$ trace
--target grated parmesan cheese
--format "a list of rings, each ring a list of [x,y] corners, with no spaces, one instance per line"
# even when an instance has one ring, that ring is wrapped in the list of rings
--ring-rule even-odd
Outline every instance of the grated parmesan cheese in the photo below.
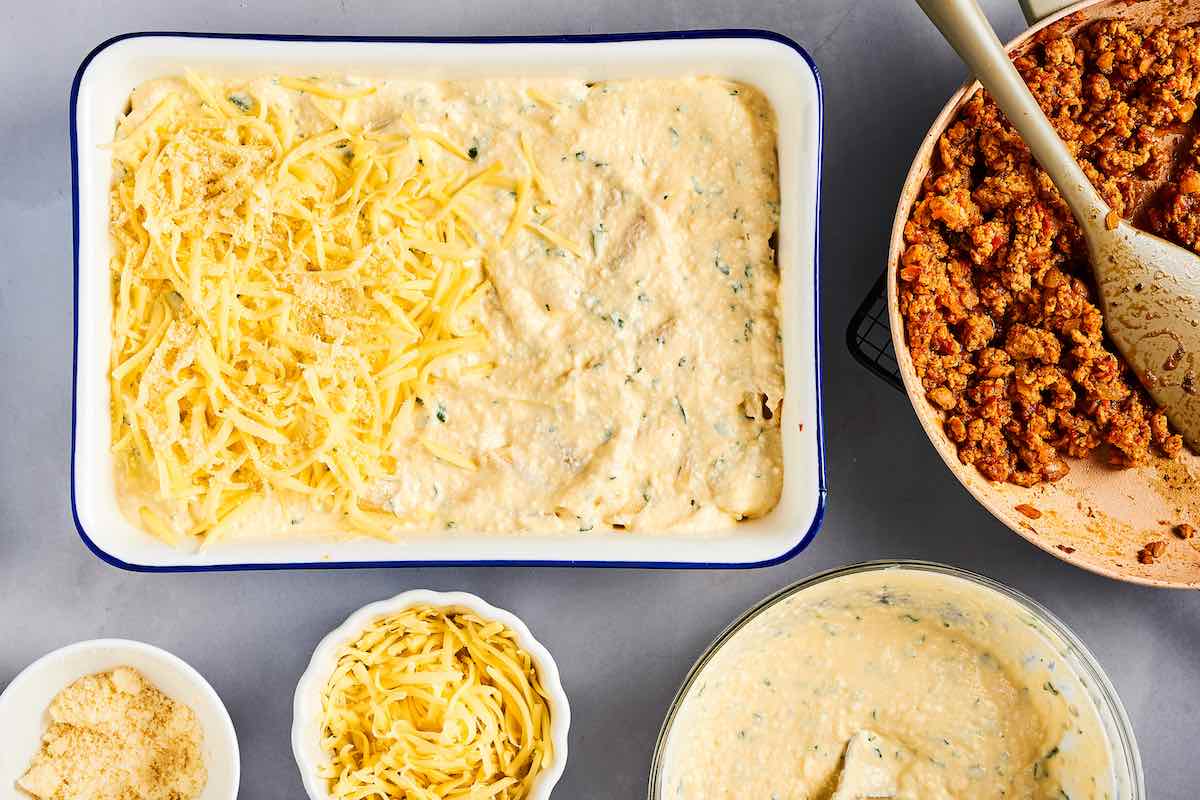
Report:
[[[133,667],[121,666],[110,671],[81,677],[57,693],[47,709],[49,724],[43,735],[41,747],[15,785],[38,800],[194,800],[202,795],[209,777],[203,758],[203,732],[193,709],[164,695]]]

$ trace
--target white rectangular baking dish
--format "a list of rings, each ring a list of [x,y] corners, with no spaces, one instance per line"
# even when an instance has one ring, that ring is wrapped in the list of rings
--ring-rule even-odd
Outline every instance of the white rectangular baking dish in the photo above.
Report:
[[[306,567],[516,564],[676,567],[749,567],[777,563],[800,551],[819,529],[825,501],[820,402],[818,291],[818,221],[822,111],[819,77],[811,58],[793,41],[771,32],[730,30],[562,37],[412,38],[321,37],[176,33],[138,33],[115,37],[93,49],[78,69],[71,95],[75,274],[75,347],[72,452],[72,507],[80,537],[99,557],[121,568],[152,571]],[[332,537],[314,540],[230,541],[199,552],[177,552],[124,519],[116,503],[109,419],[110,294],[108,208],[111,162],[105,148],[133,88],[145,80],[180,73],[185,67],[221,75],[333,72],[446,79],[534,76],[604,79],[713,75],[754,84],[768,96],[777,114],[781,210],[777,257],[780,267],[786,389],[783,408],[784,486],[782,501],[768,516],[704,536],[610,534],[566,535],[475,535],[465,531],[395,543]]]

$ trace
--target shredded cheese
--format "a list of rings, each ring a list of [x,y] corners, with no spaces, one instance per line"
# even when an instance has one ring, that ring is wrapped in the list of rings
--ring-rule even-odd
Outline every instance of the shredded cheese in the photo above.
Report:
[[[404,133],[373,131],[344,123],[347,107],[376,91],[371,86],[340,87],[332,82],[277,78],[279,86],[309,94],[331,127],[306,138],[286,111],[244,90],[232,93],[202,76],[190,74],[136,123],[124,124],[112,146],[116,177],[111,192],[113,347],[110,369],[113,449],[124,466],[155,487],[155,506],[139,509],[142,526],[168,543],[178,544],[182,534],[217,540],[227,535],[264,495],[300,496],[316,508],[341,514],[351,529],[387,537],[401,520],[378,512],[369,493],[395,462],[391,450],[411,432],[411,409],[433,383],[490,365],[487,334],[474,311],[488,290],[486,263],[491,247],[509,247],[520,230],[529,230],[578,256],[580,247],[528,218],[535,188],[546,189],[524,141],[527,176],[515,178],[498,161],[480,169],[460,145],[407,119]],[[504,231],[482,231],[478,208],[485,203],[512,205],[510,221]],[[424,448],[447,464],[474,470],[472,457],[423,438]]]
[[[337,663],[322,693],[321,746],[328,762],[320,768],[331,795],[339,800],[523,800],[553,757],[550,705],[530,655],[516,644],[513,632],[499,622],[484,620],[467,610],[423,606],[378,619],[339,652]]]

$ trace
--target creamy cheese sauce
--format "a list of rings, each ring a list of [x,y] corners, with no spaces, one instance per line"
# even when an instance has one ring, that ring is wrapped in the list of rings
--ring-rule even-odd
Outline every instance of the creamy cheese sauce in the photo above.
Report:
[[[346,120],[384,130],[407,117],[467,147],[481,166],[498,159],[518,175],[525,170],[518,137],[524,133],[552,195],[553,205],[534,206],[533,216],[582,248],[581,258],[527,230],[485,265],[493,288],[479,312],[490,337],[491,372],[445,376],[412,415],[412,435],[396,449],[395,478],[372,486],[367,500],[413,531],[542,532],[718,530],[773,509],[782,491],[782,460],[779,418],[784,386],[777,297],[779,278],[773,250],[779,199],[773,112],[763,95],[749,87],[713,78],[588,83],[572,80],[372,81],[379,91],[350,105]],[[289,115],[309,135],[331,128],[318,100],[265,78],[226,84],[225,94],[246,93]],[[294,498],[276,498],[243,526],[246,533],[289,526],[296,533],[327,529],[331,521]],[[151,81],[134,92],[129,120],[140,119],[179,81]],[[417,442],[422,435],[468,455],[479,467],[470,472],[439,460]],[[502,232],[514,207],[510,194],[497,190],[496,202],[483,212],[485,229]],[[119,475],[126,510],[147,502],[149,484]],[[166,509],[181,530],[188,522]]]
[[[1107,737],[1090,693],[1034,617],[1008,598],[962,579],[914,570],[887,570],[845,575],[803,590],[755,617],[720,648],[695,679],[677,714],[666,746],[660,797],[675,799],[796,800],[854,796],[837,785],[845,764],[854,761],[860,774],[888,787],[887,797],[926,800],[945,798],[1109,798],[1117,796]],[[846,749],[850,743],[877,756],[876,763]],[[863,773],[863,763],[881,775]]]

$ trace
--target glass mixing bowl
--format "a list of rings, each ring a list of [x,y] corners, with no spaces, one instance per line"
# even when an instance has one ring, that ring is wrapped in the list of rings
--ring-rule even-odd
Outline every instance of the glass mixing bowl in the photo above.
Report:
[[[813,587],[850,575],[895,570],[917,571],[958,579],[971,584],[985,595],[990,591],[1009,601],[996,606],[1011,611],[1014,621],[1034,628],[1059,663],[1067,667],[1080,684],[1094,708],[1107,742],[1111,765],[1115,800],[1143,800],[1146,796],[1142,766],[1131,723],[1114,688],[1096,659],[1080,639],[1051,612],[1027,596],[996,581],[968,571],[937,563],[907,560],[862,563],[824,572],[793,584],[766,598],[745,612],[720,634],[692,667],[670,706],[658,738],[651,767],[648,792],[648,800],[667,800],[663,788],[669,743],[681,708],[695,685],[715,656],[750,623],[769,610]]]

